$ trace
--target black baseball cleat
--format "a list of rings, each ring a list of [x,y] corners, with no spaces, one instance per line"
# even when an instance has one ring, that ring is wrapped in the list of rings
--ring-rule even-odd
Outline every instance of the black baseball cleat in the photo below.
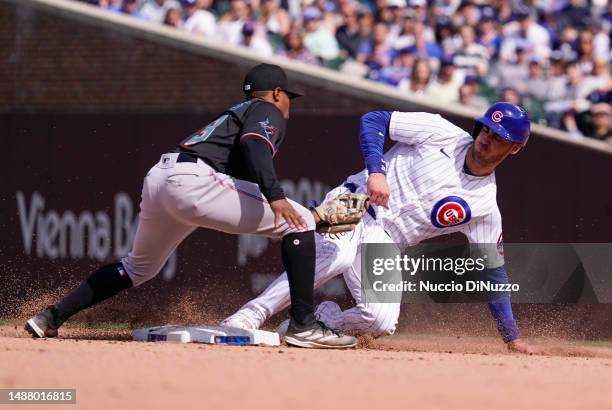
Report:
[[[291,320],[284,338],[286,343],[293,346],[308,348],[332,348],[339,349],[356,347],[357,339],[352,336],[342,334],[335,330],[328,328],[324,323],[317,321],[311,326],[298,327]]]
[[[46,309],[33,317],[28,319],[24,327],[25,330],[32,335],[33,338],[48,338],[57,337],[58,333],[57,327],[54,327],[54,316],[50,306]]]

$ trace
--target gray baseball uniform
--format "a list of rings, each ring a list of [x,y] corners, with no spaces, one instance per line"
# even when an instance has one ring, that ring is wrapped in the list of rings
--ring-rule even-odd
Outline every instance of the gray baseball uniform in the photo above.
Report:
[[[244,233],[262,235],[270,237],[281,237],[294,231],[284,222],[278,227],[274,227],[274,215],[268,203],[257,184],[234,178],[217,171],[200,159],[195,162],[177,162],[180,153],[163,154],[160,160],[148,173],[144,181],[138,226],[132,250],[121,262],[135,286],[140,284],[154,277],[177,246],[192,232],[199,227],[208,228],[234,234]],[[308,226],[308,230],[314,229],[315,225],[311,211],[290,200],[293,207],[301,214]]]

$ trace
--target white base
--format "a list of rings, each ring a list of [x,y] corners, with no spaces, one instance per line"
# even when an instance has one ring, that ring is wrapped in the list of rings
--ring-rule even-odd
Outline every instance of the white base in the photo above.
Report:
[[[231,344],[246,345],[257,345],[280,346],[280,339],[278,333],[259,330],[248,330],[237,328],[221,326],[197,325],[191,325],[187,326],[179,325],[168,325],[155,327],[136,329],[133,333],[133,340],[138,341],[157,341],[187,343]]]

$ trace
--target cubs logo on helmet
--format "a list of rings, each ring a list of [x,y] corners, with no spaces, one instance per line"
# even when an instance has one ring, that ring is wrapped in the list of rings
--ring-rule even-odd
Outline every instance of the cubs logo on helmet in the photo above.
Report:
[[[477,138],[483,127],[487,127],[497,135],[502,138],[513,143],[524,145],[527,143],[530,132],[530,121],[527,113],[522,107],[506,102],[496,102],[480,117],[476,118],[472,132],[472,137]]]
[[[448,196],[438,201],[434,206],[431,213],[431,221],[433,225],[439,228],[445,228],[460,225],[468,222],[471,218],[471,210],[467,202],[463,199],[457,196]]]
[[[497,110],[492,113],[491,118],[493,121],[497,123],[501,121],[503,117],[503,113],[501,111]]]

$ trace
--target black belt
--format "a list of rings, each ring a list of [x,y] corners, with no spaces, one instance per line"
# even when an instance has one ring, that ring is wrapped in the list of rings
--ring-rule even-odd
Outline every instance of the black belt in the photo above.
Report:
[[[176,162],[179,163],[197,163],[198,160],[201,160],[210,167],[217,172],[219,172],[219,170],[215,167],[211,161],[205,158],[194,156],[194,155],[182,152],[178,156]]]
[[[179,153],[179,154],[176,161],[178,163],[189,162],[193,163],[197,163],[197,158],[189,154],[185,153]]]

